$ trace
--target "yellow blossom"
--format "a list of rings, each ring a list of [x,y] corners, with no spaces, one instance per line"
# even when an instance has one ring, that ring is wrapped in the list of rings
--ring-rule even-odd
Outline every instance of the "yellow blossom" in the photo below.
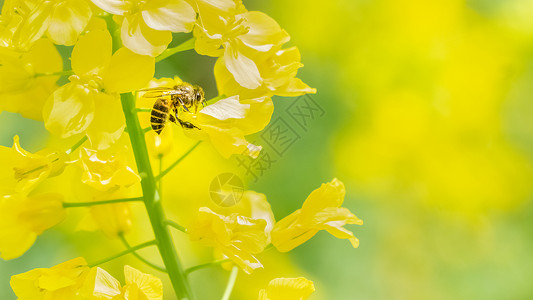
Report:
[[[110,147],[122,134],[125,124],[119,94],[133,91],[141,88],[151,79],[154,73],[154,58],[138,55],[125,48],[121,48],[112,55],[112,40],[108,31],[96,30],[88,33],[80,38],[73,50],[71,60],[74,74],[69,78],[70,82],[57,90],[50,96],[45,105],[43,113],[46,128],[51,132],[64,138],[83,132],[87,135],[93,148],[102,149]]]
[[[300,209],[276,223],[272,232],[272,242],[280,252],[286,252],[291,250],[313,237],[320,230],[325,230],[336,237],[342,239],[348,239],[355,248],[359,245],[358,239],[349,231],[343,227],[346,224],[353,224],[362,225],[363,221],[358,218],[347,209],[340,207],[344,201],[345,193],[345,188],[343,183],[335,177],[331,182],[324,184],[310,194]]]
[[[304,300],[308,298],[315,290],[313,282],[302,277],[297,278],[277,278],[270,281],[266,289],[262,289],[259,293],[259,300]]]
[[[116,190],[121,187],[126,187],[134,184],[140,182],[140,178],[126,163],[124,157],[120,152],[114,153],[110,150],[102,150],[98,151],[86,148],[82,148],[80,151],[80,162],[84,171],[81,178],[82,182],[99,191],[111,191]]]
[[[267,234],[267,244],[270,243],[270,233],[273,228],[275,223],[275,219],[270,205],[267,199],[265,194],[255,192],[255,191],[248,190],[243,193],[242,197],[239,202],[235,205],[228,207],[217,206],[213,209],[217,212],[226,215],[233,213],[254,219],[261,219],[265,220],[267,224],[265,227],[265,234]]]
[[[227,216],[220,215],[215,213],[206,207],[201,207],[196,219],[188,228],[191,241],[198,241],[207,246],[214,247],[216,251],[224,255],[249,274],[254,270],[263,267],[257,258],[252,255],[262,252],[267,244],[267,236],[265,232],[266,221],[262,219],[254,219],[234,214]]]
[[[89,269],[86,262],[83,258],[79,257],[60,264],[59,264],[48,269],[44,268],[39,268],[20,274],[12,276],[10,284],[14,292],[17,296],[19,300],[34,300],[38,299],[69,300],[82,299],[78,292],[82,285],[88,273]]]
[[[58,72],[62,70],[63,64],[61,57],[55,47],[49,40],[41,39],[35,43],[28,52],[20,53],[0,46],[0,110],[3,110],[21,114],[22,116],[40,121],[42,120],[42,109],[45,102],[48,97],[57,87],[56,82],[60,76],[37,76],[42,74]]]
[[[88,24],[92,14],[91,8],[86,0],[50,0],[46,1],[30,0],[9,0],[4,3],[0,25],[0,40],[5,47],[12,47],[18,50],[25,51],[29,49],[33,43],[39,39],[46,33],[47,36],[53,43],[70,46],[75,44],[79,36]]]
[[[191,6],[184,0],[150,0],[146,1],[128,0],[123,1],[107,0],[92,0],[93,3],[105,11],[116,15],[123,16],[121,27],[121,38],[125,47],[138,54],[145,55],[156,56],[160,54],[165,50],[172,39],[172,32],[188,32],[192,30],[196,16],[195,12]]]
[[[316,89],[310,87],[300,79],[296,77],[298,69],[302,67],[300,52],[295,46],[287,49],[281,49],[264,53],[259,53],[252,57],[256,64],[259,72],[262,79],[262,83],[252,88],[246,86],[237,80],[227,63],[225,56],[218,59],[215,65],[215,77],[219,93],[227,95],[239,95],[246,98],[266,96],[270,97],[274,95],[292,97],[302,95],[308,93],[316,93]]]
[[[264,128],[269,122],[273,112],[273,104],[271,99],[266,97],[240,100],[238,96],[233,96],[218,101],[205,107],[196,114],[184,112],[180,115],[183,120],[193,124],[198,127],[184,132],[191,137],[204,140],[209,140],[223,157],[228,158],[234,154],[244,154],[256,158],[263,147],[249,143],[246,139],[245,136],[258,132]]]
[[[31,247],[35,241],[36,237],[41,234],[44,230],[51,228],[64,219],[64,209],[62,203],[62,196],[58,194],[44,194],[30,197],[20,194],[7,195],[0,198],[0,256],[4,259],[11,259],[19,257]]]
[[[272,100],[266,97],[261,97],[253,99],[246,99],[240,100],[238,95],[228,98],[222,99],[212,104],[208,105],[195,114],[184,111],[180,109],[178,117],[184,121],[194,124],[198,128],[190,129],[185,129],[186,135],[192,138],[203,140],[209,140],[223,157],[228,158],[233,154],[244,154],[253,157],[257,157],[262,147],[250,143],[246,140],[245,136],[258,132],[265,128],[271,118],[274,108]],[[149,87],[172,87],[183,82],[179,78],[175,77],[174,79],[170,78],[155,79],[150,82]],[[139,97],[137,106],[144,108],[152,108],[154,102],[154,98]],[[142,125],[149,126],[149,121],[150,117],[149,113],[143,113],[139,115]],[[167,124],[170,127],[175,125]]]
[[[53,152],[48,149],[43,150],[33,154],[23,149],[20,145],[18,136],[15,136],[12,148],[0,146],[0,195],[9,195],[17,193],[27,194],[39,183],[48,177],[55,176],[62,172],[63,168],[65,167],[66,155],[62,153]]]
[[[103,269],[97,267],[91,269],[82,288],[82,293],[86,299],[93,300],[109,299],[120,300],[162,300],[163,294],[163,287],[160,279],[152,275],[141,272],[130,266],[126,265],[124,269],[125,280],[126,284],[122,287],[120,282]]]
[[[252,57],[259,52],[267,52],[279,47],[289,40],[289,36],[279,25],[276,21],[264,13],[255,11],[248,12],[239,7],[226,11],[214,9],[206,9],[199,11],[199,18],[198,23],[193,32],[196,39],[195,50],[202,55],[222,56],[224,65],[238,84],[248,89],[255,89],[264,84],[256,62]],[[219,47],[223,47],[223,52]]]

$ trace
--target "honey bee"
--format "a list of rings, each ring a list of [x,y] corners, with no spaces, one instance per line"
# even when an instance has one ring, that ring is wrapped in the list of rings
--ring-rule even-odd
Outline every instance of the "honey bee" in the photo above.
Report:
[[[205,106],[206,104],[205,95],[203,89],[199,86],[186,83],[182,83],[173,87],[157,87],[141,90],[139,91],[144,92],[143,97],[150,98],[157,98],[153,106],[151,113],[151,125],[153,130],[158,134],[160,134],[168,120],[174,123],[178,122],[183,128],[191,129],[195,128],[200,129],[191,123],[183,121],[177,116],[180,108],[190,113],[189,109],[194,108],[194,113],[197,113],[199,105]]]

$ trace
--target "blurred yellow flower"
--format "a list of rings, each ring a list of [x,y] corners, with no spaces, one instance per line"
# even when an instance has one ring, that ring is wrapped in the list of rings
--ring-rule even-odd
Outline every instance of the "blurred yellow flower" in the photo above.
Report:
[[[187,229],[191,240],[198,241],[207,246],[214,247],[216,251],[228,258],[249,274],[255,269],[263,267],[257,258],[252,255],[262,252],[267,245],[267,236],[265,232],[266,221],[262,219],[254,219],[234,214],[227,216],[220,215],[215,213],[206,207],[201,207],[197,218],[193,221]]]
[[[7,195],[0,198],[0,256],[4,259],[11,259],[19,257],[31,247],[35,241],[36,237],[41,234],[44,230],[51,228],[63,220],[65,214],[63,206],[63,197],[58,194],[45,194],[28,197],[22,194],[15,194],[13,195]]]
[[[67,158],[66,154],[62,153],[53,152],[48,149],[43,150],[33,154],[23,149],[20,145],[18,136],[15,136],[12,148],[0,146],[0,195],[9,195],[17,193],[27,194],[39,183],[49,177],[59,175],[64,168]]]
[[[228,65],[226,56],[219,58],[215,65],[215,77],[218,89],[220,94],[229,95],[239,95],[245,98],[252,98],[265,96],[270,97],[274,95],[292,97],[302,95],[308,93],[316,93],[316,89],[312,88],[307,85],[300,79],[296,77],[298,69],[303,66],[299,50],[295,47],[271,51],[263,53],[258,53],[252,57],[256,64],[262,80],[261,84],[254,87],[248,87],[242,84],[238,81]]]
[[[161,300],[163,297],[163,287],[160,279],[152,275],[141,272],[130,266],[126,265],[124,268],[124,272],[126,285],[122,287],[119,281],[104,270],[98,267],[92,268],[82,288],[81,293],[86,299],[95,300],[107,299],[124,300]]]
[[[79,257],[60,264],[59,264],[48,269],[44,268],[39,268],[20,274],[12,276],[10,284],[14,292],[17,296],[19,300],[34,300],[38,299],[63,300],[83,299],[79,296],[78,292],[84,281],[88,273],[89,269],[86,262],[83,258]]]
[[[73,50],[71,60],[74,74],[69,78],[70,82],[57,90],[50,96],[45,105],[43,113],[46,128],[51,132],[64,138],[80,133],[85,132],[90,141],[93,148],[104,149],[112,145],[122,134],[125,124],[121,105],[118,94],[134,91],[144,86],[152,77],[154,73],[155,63],[153,58],[135,54],[125,48],[121,48],[112,55],[112,39],[108,31],[96,30],[88,33],[80,38]]]
[[[190,130],[184,131],[188,136],[204,140],[208,139],[223,157],[228,158],[233,154],[243,154],[256,158],[263,147],[249,143],[244,136],[255,133],[266,127],[270,120],[274,109],[273,104],[271,99],[266,97],[251,99],[240,100],[238,96],[233,96],[218,101],[205,107],[196,114],[185,112],[179,115],[182,120],[189,122],[195,125],[199,130],[195,128]]]
[[[347,224],[353,224],[362,225],[363,221],[358,218],[347,209],[340,207],[343,203],[346,191],[343,183],[335,177],[331,182],[324,184],[319,188],[313,191],[305,201],[301,209],[298,210],[276,223],[272,232],[272,243],[280,252],[287,252],[302,244],[311,238],[320,230],[325,230],[336,237],[342,239],[348,239],[355,248],[360,244],[358,240],[351,231],[346,230],[343,226]]]
[[[313,282],[302,277],[297,278],[277,278],[270,281],[266,289],[262,289],[259,293],[259,300],[304,300],[308,298],[315,290]]]
[[[165,50],[172,39],[172,32],[188,32],[192,30],[196,16],[195,12],[191,6],[184,0],[150,0],[146,1],[128,0],[123,1],[105,0],[92,0],[93,3],[105,11],[116,15],[123,16],[121,28],[121,38],[125,47],[138,54],[143,55],[156,56],[160,54]]]
[[[48,97],[57,87],[56,82],[60,76],[39,76],[44,74],[58,72],[62,71],[63,65],[62,59],[56,48],[49,40],[41,39],[36,42],[27,53],[19,53],[0,46],[0,110],[3,110],[21,114],[22,116],[40,121],[42,120],[42,109],[45,102]]]
[[[0,21],[0,42],[6,47],[12,47],[18,50],[26,51],[38,40],[46,33],[47,37],[56,44],[71,46],[75,44],[79,36],[88,24],[92,14],[91,8],[86,0],[53,0],[49,1],[27,0],[7,0],[4,4]]]
[[[80,152],[80,162],[84,171],[81,178],[82,182],[99,191],[113,191],[118,189],[121,187],[126,187],[134,184],[140,182],[141,178],[127,164],[124,157],[120,152],[116,153],[109,150],[102,150],[98,151],[85,148],[82,148]]]

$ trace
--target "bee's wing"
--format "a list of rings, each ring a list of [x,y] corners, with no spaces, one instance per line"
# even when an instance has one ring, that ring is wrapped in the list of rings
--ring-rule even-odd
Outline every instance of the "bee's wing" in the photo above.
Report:
[[[143,97],[151,98],[155,98],[170,95],[174,95],[183,94],[186,92],[181,90],[177,90],[173,88],[165,87],[154,87],[156,88],[152,88],[139,90],[139,92],[144,92]]]

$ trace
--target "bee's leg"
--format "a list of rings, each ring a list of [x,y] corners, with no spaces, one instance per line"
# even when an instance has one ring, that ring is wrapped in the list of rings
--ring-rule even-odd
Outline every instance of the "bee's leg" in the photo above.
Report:
[[[173,116],[175,115],[169,114],[169,121],[172,121],[170,122],[176,123],[176,117]]]
[[[183,102],[182,103],[181,99],[178,99],[180,105],[185,111],[190,112]]]
[[[177,119],[178,121],[183,128],[190,129],[196,128],[200,130],[201,129],[191,123],[190,122],[186,122],[178,118]]]

